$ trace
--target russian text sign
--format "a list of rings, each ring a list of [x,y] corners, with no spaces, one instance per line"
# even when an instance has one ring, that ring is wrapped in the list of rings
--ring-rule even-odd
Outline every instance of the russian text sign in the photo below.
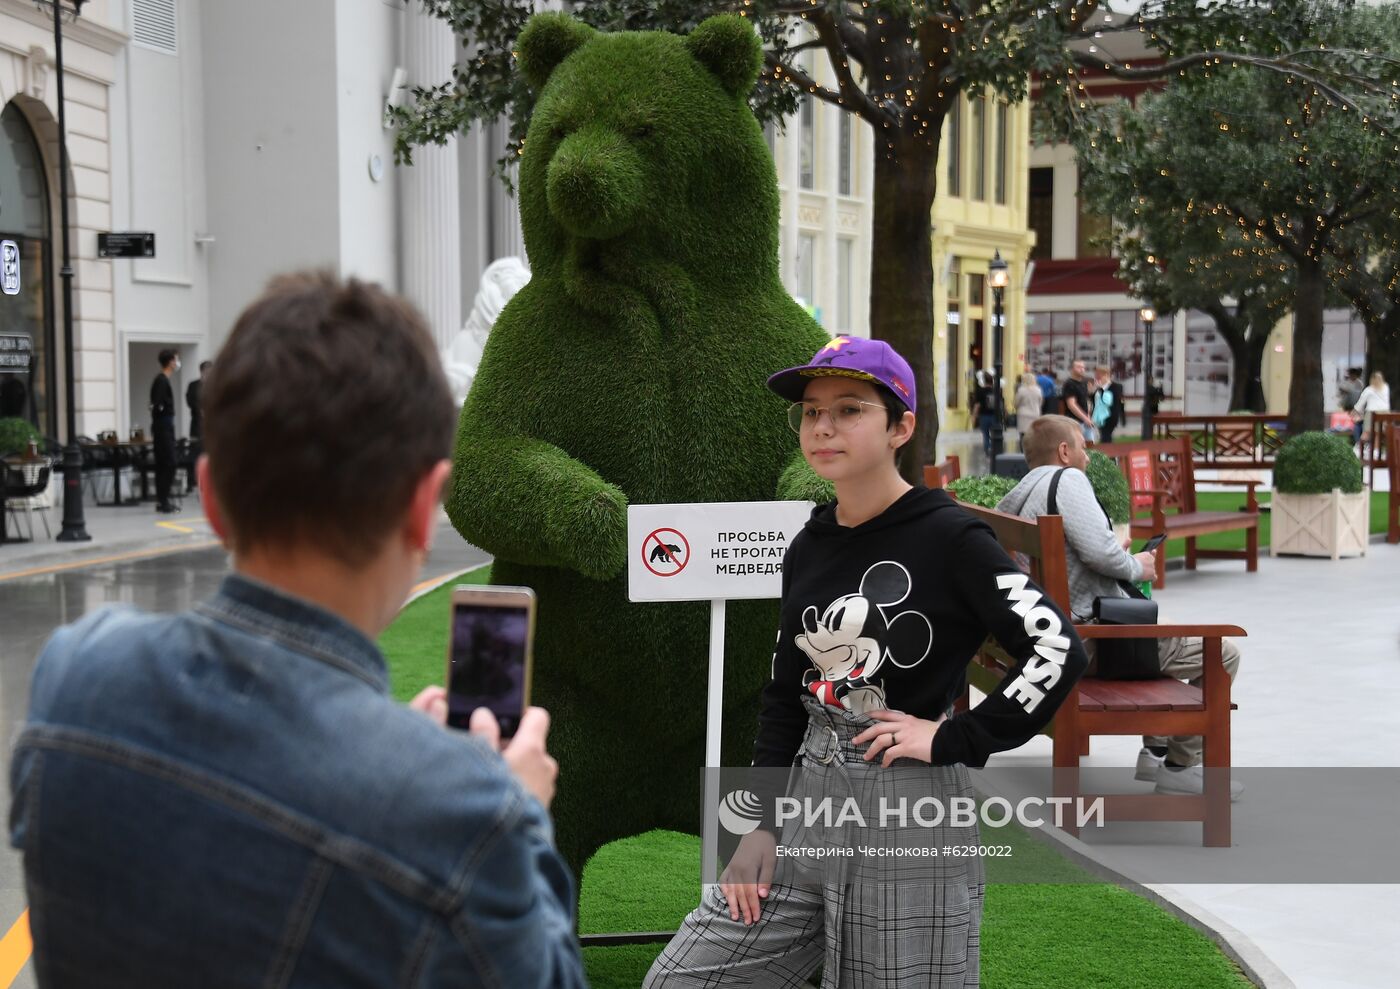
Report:
[[[789,544],[811,515],[813,502],[778,501],[765,502],[634,505],[628,507],[628,599],[634,602],[763,599],[780,597],[783,557]]]

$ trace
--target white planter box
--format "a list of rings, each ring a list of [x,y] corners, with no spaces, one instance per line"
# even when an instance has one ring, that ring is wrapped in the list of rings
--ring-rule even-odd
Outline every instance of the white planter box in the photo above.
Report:
[[[1343,556],[1364,556],[1369,539],[1369,496],[1366,490],[1353,494],[1344,494],[1336,489],[1327,494],[1298,495],[1274,492],[1271,504],[1271,555],[1289,554],[1337,559]]]

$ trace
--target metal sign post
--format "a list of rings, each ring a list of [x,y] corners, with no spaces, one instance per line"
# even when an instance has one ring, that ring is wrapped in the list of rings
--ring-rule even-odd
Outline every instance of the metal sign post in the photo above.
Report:
[[[812,502],[748,502],[629,506],[628,513],[628,589],[631,602],[709,601],[711,610],[706,717],[705,767],[720,768],[723,694],[726,600],[780,598],[783,560],[788,545],[805,524],[814,506]],[[713,861],[718,852],[718,840],[712,810],[718,806],[717,773],[706,773],[702,830],[702,861]]]

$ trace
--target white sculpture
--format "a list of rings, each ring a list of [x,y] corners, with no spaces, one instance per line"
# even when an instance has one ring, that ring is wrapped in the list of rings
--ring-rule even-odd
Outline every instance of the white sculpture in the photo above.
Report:
[[[464,325],[442,356],[443,366],[456,403],[460,407],[471,387],[478,369],[485,344],[495,321],[506,304],[531,278],[530,271],[520,258],[511,256],[495,260],[483,271],[478,291]]]

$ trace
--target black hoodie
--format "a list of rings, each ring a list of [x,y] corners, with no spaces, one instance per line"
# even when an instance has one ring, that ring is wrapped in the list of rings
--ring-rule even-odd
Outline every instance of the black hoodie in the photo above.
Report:
[[[990,633],[1018,664],[997,689],[974,708],[945,720],[932,742],[932,764],[983,766],[992,753],[1019,747],[1044,727],[1085,669],[1087,657],[1068,617],[1011,561],[988,526],[964,510],[944,491],[915,487],[878,516],[856,527],[836,523],[835,502],[817,507],[784,558],[780,630],[769,683],[764,687],[754,766],[790,767],[799,750],[807,719],[800,695],[807,690],[824,702],[859,712],[887,708],[936,721],[964,690],[966,665]]]

